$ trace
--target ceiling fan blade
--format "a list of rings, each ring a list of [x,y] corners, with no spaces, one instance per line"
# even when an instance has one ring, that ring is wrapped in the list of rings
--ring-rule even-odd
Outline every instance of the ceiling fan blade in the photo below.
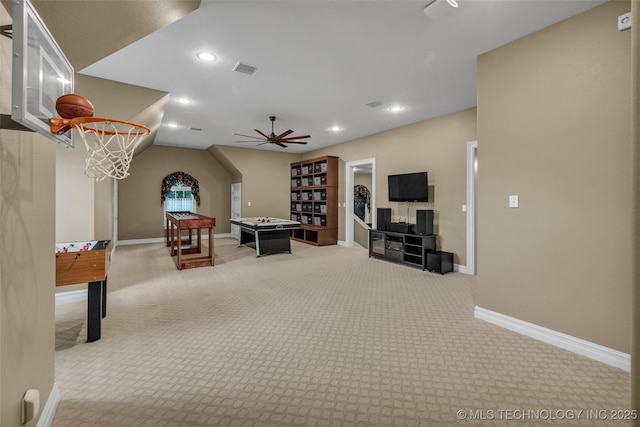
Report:
[[[250,138],[261,140],[265,139],[263,138],[257,137],[249,135],[245,135],[236,133],[233,134],[236,136],[238,136]]]
[[[253,143],[258,142],[263,140],[261,139],[259,140],[242,140],[236,141],[234,142],[241,143]]]
[[[290,144],[307,144],[307,141],[282,141],[283,143]]]
[[[281,139],[294,132],[292,131],[294,130],[289,129],[276,137],[276,139]]]
[[[288,141],[298,139],[304,139],[312,137],[309,135],[304,135],[302,136],[294,136],[286,138],[283,138],[280,140],[284,141]]]
[[[256,145],[257,146],[263,145],[269,143],[269,141],[266,141],[261,143]]]
[[[274,143],[284,148],[287,148],[287,146],[282,143],[278,141],[275,141]]]
[[[254,129],[255,131],[264,137],[264,138],[269,139],[269,137],[265,134],[259,130],[258,129]]]

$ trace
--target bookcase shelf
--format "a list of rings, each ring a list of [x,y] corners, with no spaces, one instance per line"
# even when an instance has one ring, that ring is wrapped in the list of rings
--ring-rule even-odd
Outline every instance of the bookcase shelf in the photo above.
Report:
[[[337,244],[338,224],[338,157],[332,156],[325,156],[291,164],[290,216],[292,220],[298,221],[302,224],[300,229],[292,231],[291,237],[297,240],[320,246]]]

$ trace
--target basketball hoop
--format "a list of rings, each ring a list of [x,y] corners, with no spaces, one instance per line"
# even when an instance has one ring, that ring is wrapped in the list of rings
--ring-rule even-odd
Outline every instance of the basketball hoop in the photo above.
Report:
[[[109,177],[116,179],[123,179],[130,175],[128,171],[135,149],[142,137],[150,134],[151,130],[143,125],[118,119],[93,117],[76,117],[70,119],[50,118],[51,133],[62,134],[74,127],[85,144],[87,151],[85,170],[86,175],[99,181]]]

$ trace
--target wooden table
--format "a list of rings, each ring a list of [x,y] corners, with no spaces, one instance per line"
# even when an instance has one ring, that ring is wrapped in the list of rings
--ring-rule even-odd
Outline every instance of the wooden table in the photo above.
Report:
[[[255,243],[257,257],[261,257],[262,255],[283,252],[291,253],[290,238],[290,230],[292,230],[300,228],[300,222],[290,220],[268,217],[253,217],[249,218],[231,218],[230,223],[240,227],[240,239],[239,246],[248,243]]]
[[[166,212],[166,218],[167,238],[166,243],[170,248],[170,252],[172,256],[177,256],[177,267],[179,271],[185,268],[193,268],[214,265],[214,236],[215,218],[208,217],[190,212]],[[202,229],[208,229],[209,239],[209,250],[207,256],[184,258],[183,254],[201,253],[202,247],[202,240],[201,233]],[[192,240],[192,230],[197,230],[197,245],[194,246]],[[189,239],[185,242],[182,238],[182,230],[189,230]]]
[[[107,289],[107,276],[110,263],[111,249],[110,240],[101,240],[99,241],[92,241],[65,243],[56,244],[56,286],[62,286],[83,283],[88,283],[87,326],[87,342],[92,342],[101,339],[101,319],[106,317]]]

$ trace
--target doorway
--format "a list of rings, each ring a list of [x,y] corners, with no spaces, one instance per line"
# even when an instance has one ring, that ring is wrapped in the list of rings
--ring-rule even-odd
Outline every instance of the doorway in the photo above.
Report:
[[[371,185],[370,192],[371,196],[370,207],[372,213],[375,212],[376,201],[376,185],[375,158],[370,158],[346,163],[346,186],[345,190],[346,198],[345,227],[345,246],[350,247],[354,247],[354,222],[356,216],[354,212],[354,191],[355,175],[360,170],[370,170],[371,176]],[[376,227],[376,215],[370,215],[373,229]]]
[[[231,183],[231,218],[241,218],[241,207],[242,206],[241,199],[241,183]],[[231,234],[233,238],[240,239],[240,227],[232,224],[231,227]]]

